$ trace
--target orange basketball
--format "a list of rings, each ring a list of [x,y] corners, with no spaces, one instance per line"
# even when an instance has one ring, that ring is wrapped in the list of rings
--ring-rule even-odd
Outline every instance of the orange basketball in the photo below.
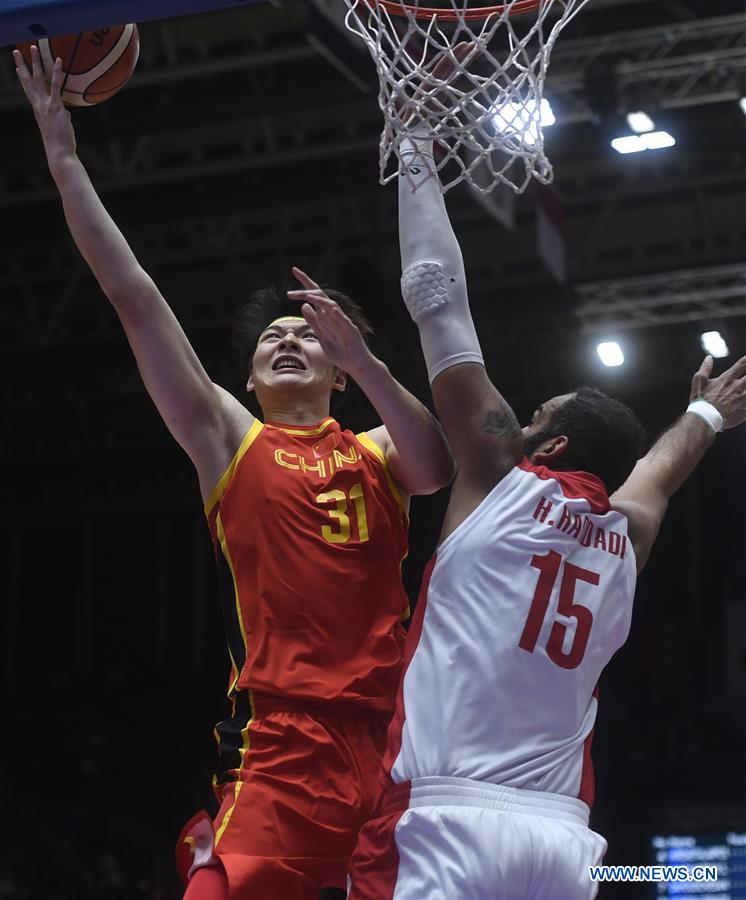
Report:
[[[132,76],[139,54],[139,35],[135,23],[101,28],[81,33],[39,40],[35,42],[39,48],[45,79],[50,83],[55,58],[61,57],[64,76],[61,97],[68,106],[89,106],[102,102],[117,93]],[[30,43],[17,45],[27,63],[31,66]]]

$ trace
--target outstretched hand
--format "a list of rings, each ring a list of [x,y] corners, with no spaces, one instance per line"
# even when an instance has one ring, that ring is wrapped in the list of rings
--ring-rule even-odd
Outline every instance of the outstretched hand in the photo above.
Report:
[[[427,75],[416,89],[412,99],[422,105],[429,115],[437,117],[446,113],[449,107],[447,100],[442,99],[442,95],[447,92],[449,81],[456,70],[460,70],[462,62],[470,63],[482,55],[481,45],[476,41],[462,41],[438,54],[429,66]],[[414,117],[412,110],[408,104],[404,104],[404,109],[401,113],[402,124],[408,125]]]
[[[711,378],[714,363],[712,357],[707,355],[693,378],[690,400],[704,399],[716,407],[725,420],[725,429],[735,427],[746,421],[746,356],[742,357],[732,366],[716,378]]]
[[[355,377],[373,358],[357,328],[336,302],[329,298],[322,288],[305,273],[297,267],[293,267],[292,272],[302,285],[302,289],[288,291],[288,298],[302,302],[301,312],[306,321],[312,328],[323,350],[333,365]]]
[[[55,60],[50,86],[45,80],[38,47],[32,43],[30,50],[32,63],[30,70],[20,51],[14,49],[13,54],[17,75],[23,90],[31,106],[41,134],[50,164],[60,155],[73,155],[76,150],[76,140],[71,118],[61,99],[61,91],[64,77],[60,57]]]

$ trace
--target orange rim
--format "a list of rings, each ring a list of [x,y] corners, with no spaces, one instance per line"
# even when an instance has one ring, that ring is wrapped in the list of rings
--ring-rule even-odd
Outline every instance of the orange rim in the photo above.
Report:
[[[410,12],[418,19],[429,19],[434,16],[444,21],[473,20],[486,19],[495,14],[502,14],[509,4],[461,10],[447,9],[432,7],[415,7],[396,0],[365,0],[366,4],[381,6],[392,15],[404,17]],[[536,10],[543,0],[519,0],[510,7],[510,15],[515,15]]]

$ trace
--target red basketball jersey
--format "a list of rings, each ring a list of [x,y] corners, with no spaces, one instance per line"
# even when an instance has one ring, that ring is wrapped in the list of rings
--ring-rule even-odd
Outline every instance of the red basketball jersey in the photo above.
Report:
[[[245,437],[232,462],[205,506],[218,560],[227,634],[233,668],[231,693],[253,692],[312,703],[353,703],[373,710],[392,711],[401,667],[404,632],[402,623],[409,611],[399,569],[407,551],[407,513],[381,451],[367,435],[345,431],[329,417],[315,426],[290,426],[256,421]]]

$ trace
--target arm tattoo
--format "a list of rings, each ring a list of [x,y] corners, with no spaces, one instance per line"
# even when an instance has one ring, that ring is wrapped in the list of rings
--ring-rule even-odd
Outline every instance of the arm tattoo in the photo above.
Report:
[[[483,426],[483,431],[487,433],[498,435],[503,437],[516,438],[520,436],[521,430],[514,413],[508,404],[504,403],[501,408],[488,410],[486,414]]]

